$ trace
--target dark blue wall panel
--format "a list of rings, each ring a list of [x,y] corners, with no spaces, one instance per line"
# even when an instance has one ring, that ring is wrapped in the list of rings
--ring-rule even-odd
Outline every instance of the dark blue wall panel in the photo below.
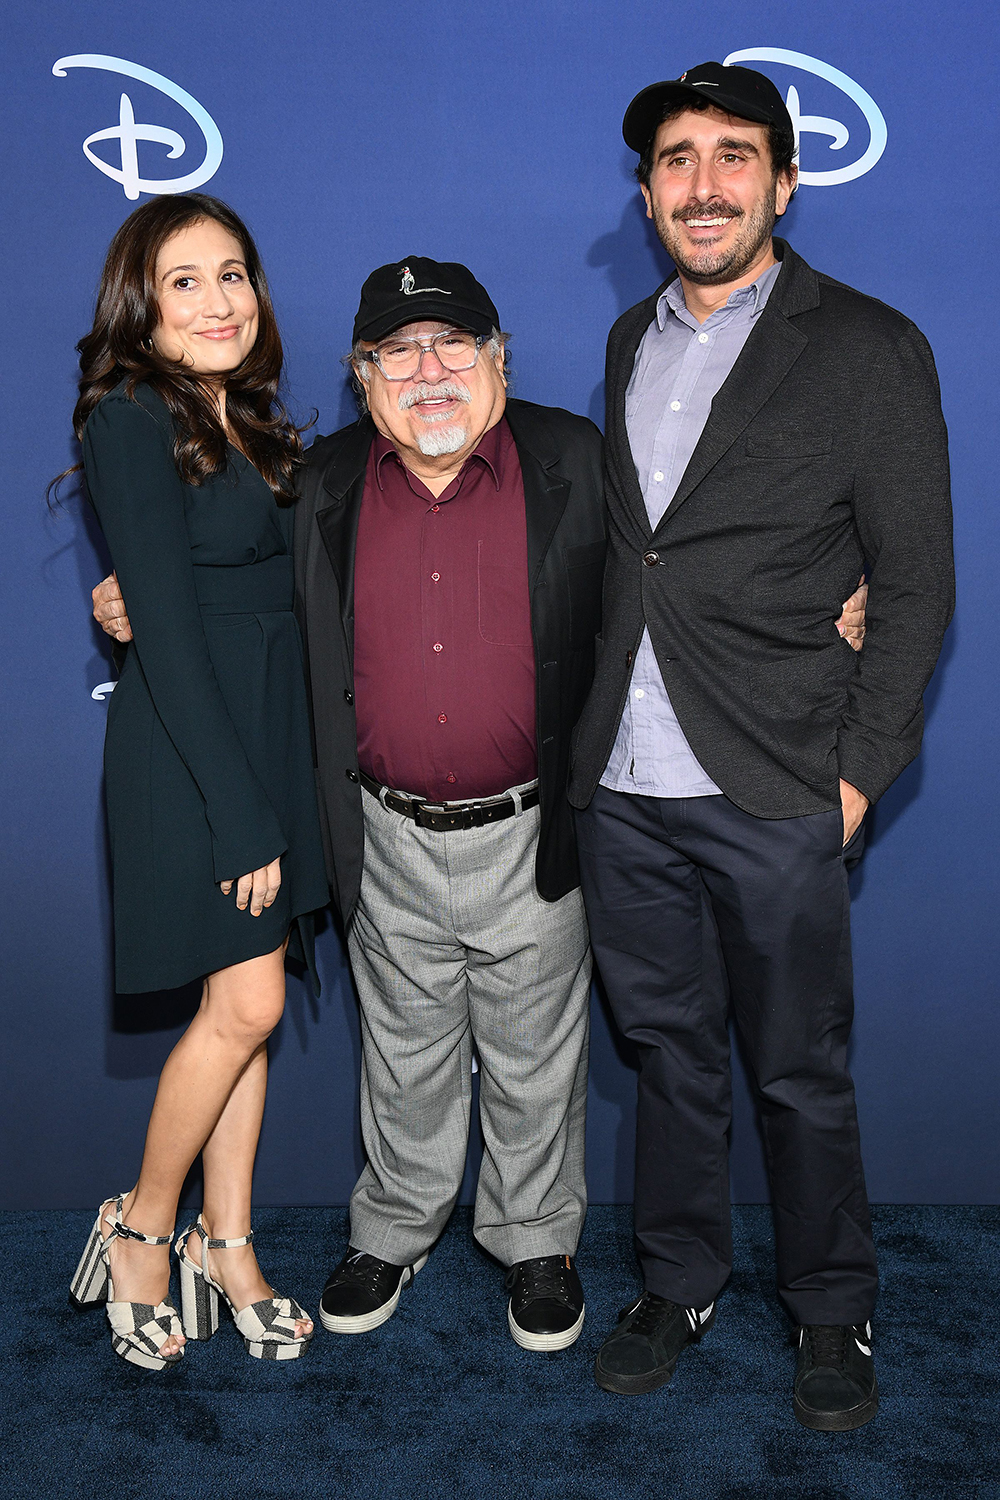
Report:
[[[762,64],[807,115],[842,123],[850,138],[806,131],[801,166],[812,176],[789,210],[784,231],[813,265],[904,310],[926,331],[937,354],[953,444],[960,609],[930,694],[926,750],[877,807],[855,903],[858,1014],[853,1052],[871,1194],[874,1200],[960,1202],[996,1200],[998,729],[996,282],[994,9],[984,0],[958,7],[774,0],[755,9],[722,0],[683,10],[643,0],[536,0],[530,8],[473,0],[455,6],[254,0],[162,7],[42,0],[9,20],[2,71],[5,108],[3,522],[5,786],[2,902],[6,1128],[0,1204],[81,1207],[132,1181],[157,1072],[178,1030],[176,1002],[142,1015],[111,995],[108,878],[100,791],[105,701],[91,695],[113,676],[105,640],[89,623],[89,588],[107,569],[98,535],[79,504],[48,514],[43,486],[69,459],[75,340],[86,330],[103,253],[133,202],[81,152],[84,139],[119,122],[124,92],[138,122],[176,130],[188,148],[172,162],[164,145],[138,141],[138,172],[146,181],[197,170],[206,150],[198,125],[176,96],[183,89],[209,113],[225,149],[208,186],[251,221],[265,257],[287,341],[289,388],[300,410],[318,407],[320,432],[339,426],[352,412],[340,367],[362,278],[377,264],[412,253],[466,261],[490,289],[512,334],[517,391],[601,419],[603,348],[610,322],[661,280],[665,263],[642,213],[619,128],[624,105],[642,84],[742,49],[783,48],[808,60]],[[315,1003],[296,985],[277,1041],[258,1179],[262,1203],[343,1202],[356,1172],[357,1019],[341,948],[332,930],[322,941],[325,994]],[[634,1075],[596,1000],[589,1172],[595,1201],[630,1197]],[[735,1196],[748,1201],[766,1195],[752,1110],[744,1087],[737,1090],[733,1148]],[[58,59],[84,54],[117,58],[164,76],[172,90],[92,66],[52,73]],[[872,170],[849,177],[878,128],[884,118],[888,144]],[[90,148],[120,168],[120,144],[112,138]]]

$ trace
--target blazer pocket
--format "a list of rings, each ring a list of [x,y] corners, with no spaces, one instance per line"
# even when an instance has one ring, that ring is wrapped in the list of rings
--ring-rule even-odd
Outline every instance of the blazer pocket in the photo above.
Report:
[[[756,711],[770,719],[796,720],[806,718],[817,712],[834,715],[839,713],[846,696],[848,682],[858,669],[858,658],[850,646],[839,638],[829,648],[805,650],[755,665],[750,672],[751,693]]]
[[[808,427],[791,426],[749,432],[747,440],[746,453],[749,458],[770,459],[774,460],[823,456],[832,452],[832,434],[829,428],[812,425]]]

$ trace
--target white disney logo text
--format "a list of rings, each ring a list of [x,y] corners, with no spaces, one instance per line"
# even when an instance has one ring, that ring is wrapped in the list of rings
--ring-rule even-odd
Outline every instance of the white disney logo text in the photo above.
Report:
[[[829,64],[805,54],[781,48],[760,47],[733,51],[724,60],[725,65],[751,63],[778,63],[801,69],[832,84],[850,98],[862,112],[869,127],[870,138],[866,151],[851,165],[820,171],[799,170],[798,183],[808,185],[838,185],[862,176],[875,166],[884,152],[887,141],[887,125],[881,111],[870,95],[847,75]],[[829,135],[831,150],[841,151],[850,138],[850,131],[841,122],[825,117],[800,114],[798,89],[793,85],[788,88],[787,104],[795,132],[797,155],[802,133]]]
[[[178,103],[198,125],[205,139],[205,156],[199,167],[180,177],[161,179],[143,179],[139,174],[137,144],[140,140],[169,146],[168,158],[174,160],[188,149],[184,138],[174,130],[159,126],[136,122],[132,101],[127,93],[121,95],[118,125],[94,132],[83,143],[83,153],[99,171],[121,185],[127,200],[137,200],[141,191],[151,194],[174,194],[196,188],[210,179],[218,169],[223,157],[223,139],[214,120],[196,99],[163,75],[127,60],[98,54],[79,54],[60,58],[53,66],[53,75],[65,78],[67,69],[77,67],[98,69],[126,76],[148,85]],[[105,161],[91,149],[95,142],[119,140],[121,166],[117,167]]]

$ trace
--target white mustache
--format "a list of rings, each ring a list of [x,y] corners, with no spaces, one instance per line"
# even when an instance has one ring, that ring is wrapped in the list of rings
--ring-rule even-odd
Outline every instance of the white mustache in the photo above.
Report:
[[[471,394],[465,386],[446,382],[435,385],[421,384],[402,391],[398,401],[399,410],[406,410],[421,401],[448,398],[452,398],[468,404],[471,400]]]

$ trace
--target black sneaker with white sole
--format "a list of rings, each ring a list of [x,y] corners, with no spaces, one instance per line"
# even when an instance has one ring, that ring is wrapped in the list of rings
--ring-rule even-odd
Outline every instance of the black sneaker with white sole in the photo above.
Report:
[[[716,1308],[714,1302],[702,1310],[680,1306],[668,1300],[646,1292],[634,1305],[621,1313],[618,1326],[605,1340],[598,1353],[595,1364],[595,1379],[603,1389],[620,1394],[641,1394],[649,1392],[670,1380],[680,1354],[688,1345],[699,1341],[715,1322]]]
[[[550,1255],[516,1262],[506,1274],[505,1285],[510,1294],[508,1309],[508,1324],[513,1339],[521,1347],[532,1352],[549,1352],[567,1348],[577,1340],[583,1327],[585,1313],[583,1288],[569,1255]]]
[[[878,1394],[871,1343],[871,1324],[861,1325],[803,1325],[798,1328],[798,1362],[793,1395],[793,1411],[800,1423],[812,1429],[822,1431],[849,1431],[871,1421],[878,1409]]]
[[[411,1283],[416,1274],[426,1263],[428,1256],[424,1255],[411,1265],[401,1266],[349,1247],[346,1256],[327,1281],[320,1303],[320,1321],[328,1331],[347,1334],[355,1334],[373,1330],[389,1319],[396,1309],[402,1289]]]

